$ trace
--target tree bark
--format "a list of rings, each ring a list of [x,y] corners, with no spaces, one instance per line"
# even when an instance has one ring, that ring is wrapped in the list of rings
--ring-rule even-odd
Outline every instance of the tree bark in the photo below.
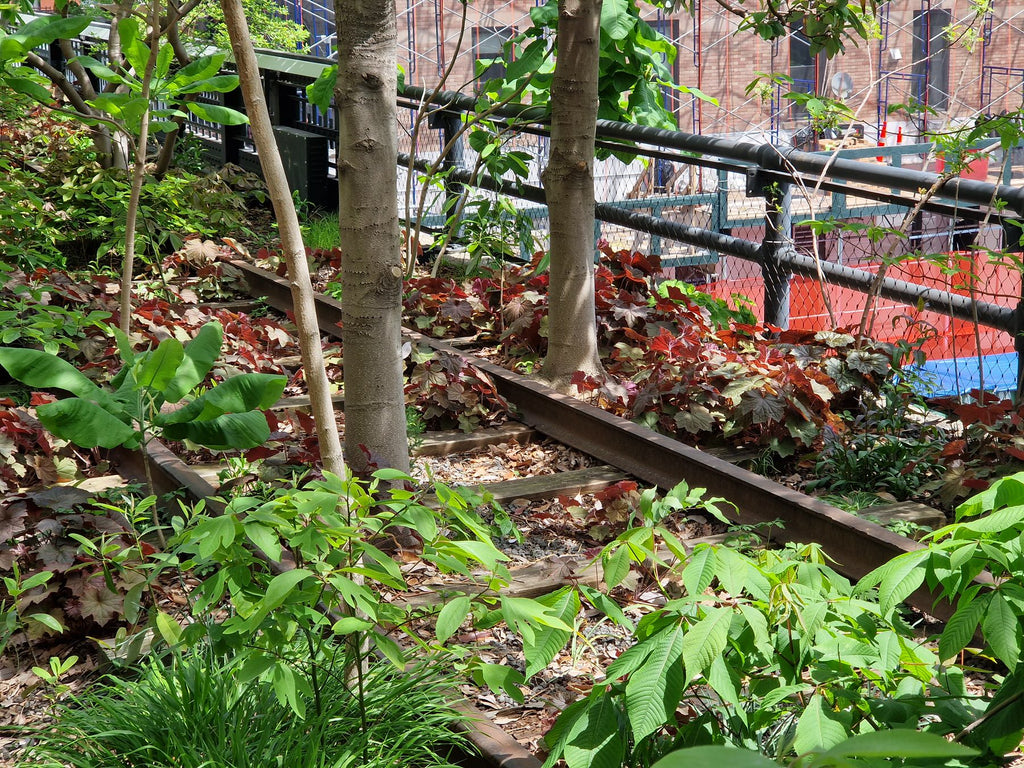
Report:
[[[342,293],[344,354],[346,459],[355,472],[367,471],[374,464],[407,471],[409,467],[404,401],[401,319],[402,259],[397,207],[396,28],[395,9],[392,0],[335,0],[336,18],[345,20],[338,28],[338,72],[335,98],[339,121],[338,157],[339,211],[342,248]]]
[[[594,289],[594,160],[598,99],[601,0],[559,0],[559,16],[556,42],[557,54],[550,99],[552,109],[550,160],[542,176],[549,211],[550,231],[550,264],[548,350],[539,376],[557,388],[567,390],[572,376],[577,370],[595,376],[603,372],[597,348]]]
[[[255,56],[241,0],[221,0],[223,10],[254,141],[275,213],[286,260],[305,379],[309,391],[322,462],[324,470],[344,478],[346,470],[325,367],[311,281],[298,219],[272,127]]]

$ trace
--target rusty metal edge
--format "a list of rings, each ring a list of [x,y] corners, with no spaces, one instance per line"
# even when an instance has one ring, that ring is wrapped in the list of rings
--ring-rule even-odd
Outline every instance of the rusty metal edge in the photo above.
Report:
[[[458,727],[481,755],[466,755],[462,764],[467,768],[541,768],[542,763],[517,741],[496,725],[480,710],[465,700],[453,701],[453,708],[467,718]],[[216,495],[216,489],[194,471],[165,445],[157,440],[152,440],[146,446],[155,490],[162,494],[184,489],[193,501],[209,500]],[[109,455],[123,477],[145,482],[146,477],[143,454],[125,449],[113,449]],[[215,509],[223,508],[220,503],[211,506]]]
[[[704,487],[711,495],[724,497],[738,507],[738,522],[749,523],[783,520],[785,528],[771,534],[775,540],[819,543],[841,573],[856,580],[896,556],[923,548],[922,544],[642,426],[616,416],[435,339],[405,329],[404,338],[465,359],[491,377],[499,393],[518,409],[522,421],[540,432],[666,490],[685,480],[691,487]],[[230,264],[241,271],[250,294],[263,297],[282,313],[291,309],[291,295],[286,280],[246,262],[234,261]],[[329,297],[317,295],[318,324],[324,333],[341,338],[341,303]],[[922,587],[907,599],[909,605],[946,621],[955,608],[945,601],[937,601],[930,591]]]

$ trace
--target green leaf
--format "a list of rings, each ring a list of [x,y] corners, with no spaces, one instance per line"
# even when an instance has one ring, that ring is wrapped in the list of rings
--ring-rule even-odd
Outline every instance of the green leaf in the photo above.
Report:
[[[488,663],[484,663],[474,668],[473,675],[478,684],[486,685],[494,693],[504,692],[520,704],[525,701],[524,694],[518,686],[525,682],[525,678],[522,673],[515,669],[504,665]]]
[[[12,90],[30,97],[43,104],[50,104],[54,101],[54,97],[47,88],[35,80],[27,77],[21,77],[12,75],[8,75],[4,82],[9,85]]]
[[[705,618],[689,628],[683,639],[682,652],[688,681],[707,671],[714,660],[720,656],[726,646],[732,616],[732,612],[724,608],[713,608],[708,610]]]
[[[580,591],[593,606],[618,625],[634,631],[634,625],[623,612],[620,606],[612,599],[597,589],[580,583],[578,587]]]
[[[198,102],[188,102],[185,106],[191,112],[202,119],[228,126],[247,124],[249,121],[247,116],[235,110],[223,106]]]
[[[156,349],[141,356],[137,361],[138,369],[135,376],[136,384],[145,389],[150,389],[162,392],[171,380],[183,358],[184,353],[181,342],[173,338],[168,338],[161,342]]]
[[[246,449],[262,445],[270,436],[270,429],[265,415],[258,411],[227,414],[209,420],[171,424],[164,427],[163,435],[172,440],[188,440],[215,450]]]
[[[269,612],[282,605],[299,583],[313,575],[312,570],[297,568],[278,575],[274,577],[268,586],[260,607],[260,611]]]
[[[306,91],[309,102],[323,111],[328,111],[336,85],[338,68],[336,64],[325,68],[313,83],[306,87]]]
[[[133,449],[137,444],[138,436],[135,430],[100,406],[88,400],[77,398],[66,399],[42,405],[37,408],[37,416],[44,426],[55,435],[70,441],[81,448],[112,448],[124,445]]]
[[[188,94],[208,92],[214,92],[227,93],[235,90],[239,84],[239,80],[237,75],[218,75],[191,84],[175,92],[175,97],[180,97]]]
[[[819,693],[815,693],[798,721],[793,746],[798,754],[830,748],[845,740],[847,736],[847,732],[843,725],[833,718],[832,713],[826,709],[824,697]]]
[[[1021,617],[1017,614],[999,591],[994,591],[981,622],[982,629],[986,640],[995,655],[1011,670],[1016,668],[1020,657],[1021,635]]]
[[[171,646],[176,645],[181,639],[182,629],[178,622],[162,611],[158,611],[155,618],[155,622],[157,630],[163,639]]]
[[[85,398],[97,398],[100,391],[99,387],[68,362],[51,354],[39,350],[18,348],[0,348],[0,363],[13,378],[32,388],[60,389]]]
[[[970,643],[972,639],[984,612],[987,601],[984,597],[978,597],[971,599],[962,596],[957,605],[956,610],[947,623],[939,639],[938,650],[940,659],[945,660],[951,659]]]
[[[753,751],[723,746],[702,746],[678,750],[673,752],[655,763],[651,768],[778,768],[779,764]]]
[[[229,413],[238,414],[257,409],[266,409],[271,407],[278,401],[287,383],[287,377],[275,374],[247,373],[235,376],[208,390],[199,398],[207,405],[203,416]]]
[[[636,25],[636,19],[630,12],[628,0],[606,0],[602,3],[600,24],[601,32],[613,40],[622,40],[626,38]]]
[[[895,729],[878,731],[856,735],[834,746],[822,754],[820,758],[840,758],[921,759],[954,759],[979,754],[976,750],[948,741],[939,735],[907,729]]]
[[[532,638],[528,640],[524,638],[524,653],[527,662],[526,677],[530,677],[548,666],[558,653],[571,638],[572,632],[555,626],[542,625],[534,630]],[[566,587],[537,601],[550,609],[550,614],[555,616],[568,627],[579,611],[580,603],[576,591],[570,587]]]
[[[879,588],[880,607],[884,614],[887,614],[900,604],[922,584],[925,574],[925,569],[920,565],[930,556],[926,549],[898,556],[881,567],[878,571],[881,577]],[[868,574],[862,581],[869,579],[873,574]]]
[[[58,620],[52,615],[45,613],[34,613],[26,616],[25,618],[39,623],[56,633],[63,633],[64,628]]]
[[[713,581],[718,564],[715,548],[707,545],[701,545],[696,548],[691,555],[682,573],[682,580],[688,594],[695,597],[703,594]]]
[[[673,624],[657,635],[644,664],[631,674],[625,688],[626,707],[634,739],[637,742],[654,732],[665,724],[674,722],[674,714],[682,694],[684,682],[681,660],[684,633],[681,626]]]
[[[394,665],[397,670],[404,671],[407,661],[405,654],[401,647],[393,639],[375,631],[369,633],[373,640],[375,646],[381,653],[384,657]]]
[[[373,629],[375,625],[371,622],[354,616],[340,618],[332,627],[332,631],[338,635],[345,635],[357,632],[364,632]]]
[[[469,596],[459,596],[444,605],[438,614],[435,630],[438,643],[444,643],[459,629],[469,613],[471,602]]]
[[[565,739],[563,755],[568,768],[621,768],[625,754],[626,746],[620,733],[617,709],[611,696],[605,694],[593,697],[591,703],[570,728]]]
[[[222,328],[219,322],[211,322],[203,326],[195,337],[184,348],[183,357],[174,376],[163,389],[166,402],[177,403],[187,394],[203,382],[220,353],[222,344]]]
[[[53,42],[59,39],[69,39],[78,37],[92,21],[92,17],[87,15],[66,17],[46,16],[35,19],[19,29],[15,34],[10,35],[8,39],[19,45],[23,54],[41,45]]]
[[[621,545],[609,555],[606,550],[601,556],[603,571],[603,578],[607,588],[612,589],[621,584],[628,574],[630,569],[630,561],[627,547]]]
[[[192,83],[215,76],[220,70],[223,63],[228,55],[222,52],[198,57],[177,72],[169,87],[176,91],[181,89]]]
[[[243,529],[247,538],[274,562],[281,562],[282,546],[277,533],[274,529],[261,523],[246,519],[243,523]]]

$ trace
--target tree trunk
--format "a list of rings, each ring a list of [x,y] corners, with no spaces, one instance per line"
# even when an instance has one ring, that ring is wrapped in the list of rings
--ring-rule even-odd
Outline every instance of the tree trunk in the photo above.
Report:
[[[550,232],[550,263],[548,351],[539,377],[565,391],[574,372],[581,371],[594,376],[603,372],[597,348],[594,289],[594,160],[598,95],[601,0],[559,0],[559,16],[556,45],[557,55],[550,99],[552,108],[550,158],[542,178],[549,210]]]
[[[309,392],[324,471],[345,477],[345,466],[324,361],[311,281],[298,219],[274,135],[241,0],[221,0],[252,133],[276,217],[286,260],[305,379]]]
[[[338,28],[338,72],[335,98],[339,121],[338,157],[339,209],[342,250],[342,288],[344,355],[346,459],[356,473],[375,465],[407,471],[409,466],[404,403],[401,319],[402,260],[397,209],[396,72],[396,24],[394,3],[390,0],[335,0],[336,18],[345,20]]]

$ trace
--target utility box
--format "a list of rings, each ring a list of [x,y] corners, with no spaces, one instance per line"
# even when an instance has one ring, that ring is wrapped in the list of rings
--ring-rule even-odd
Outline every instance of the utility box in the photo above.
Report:
[[[337,205],[337,183],[328,177],[328,141],[327,137],[292,127],[274,126],[274,133],[290,187],[298,192],[300,198],[318,206],[330,208]]]

